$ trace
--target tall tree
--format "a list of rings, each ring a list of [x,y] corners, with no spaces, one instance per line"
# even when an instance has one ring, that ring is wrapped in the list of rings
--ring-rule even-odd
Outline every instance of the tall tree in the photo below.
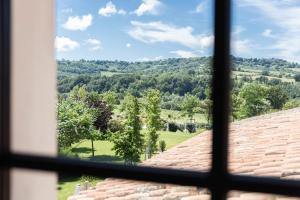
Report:
[[[283,105],[288,101],[288,94],[282,87],[277,85],[278,86],[272,86],[267,89],[267,99],[270,103],[272,107],[272,108],[277,109],[282,109]]]
[[[115,154],[123,158],[127,164],[133,164],[140,161],[140,156],[143,152],[144,140],[141,131],[140,108],[139,103],[137,98],[131,95],[127,95],[124,100],[123,107],[125,114],[126,121],[125,122],[125,131],[118,134],[114,134],[112,138],[114,145],[113,150],[115,150]]]
[[[183,115],[187,116],[191,119],[189,120],[193,120],[194,115],[198,112],[199,112],[200,100],[195,96],[190,94],[186,94],[183,101],[182,105]]]
[[[146,150],[148,154],[149,157],[151,158],[154,153],[158,150],[157,143],[158,137],[159,139],[159,134],[156,132],[160,129],[161,123],[160,119],[161,109],[160,104],[161,100],[160,95],[160,90],[150,89],[145,92],[143,96],[144,102],[144,106],[146,117],[146,124],[147,128],[146,139]]]
[[[61,99],[58,104],[57,114],[58,124],[58,142],[60,149],[65,148],[69,148],[73,144],[78,142],[83,139],[90,138],[90,134],[95,130],[93,124],[95,120],[94,111],[91,109],[84,103],[80,101],[75,101],[71,99]]]
[[[243,102],[241,106],[241,114],[245,117],[249,117],[259,115],[264,113],[270,109],[270,107],[269,103],[266,98],[267,98],[267,88],[264,86],[259,84],[253,83],[248,84],[244,85],[239,94],[239,97],[243,99]]]
[[[205,116],[208,124],[210,125],[212,120],[212,109],[213,103],[211,99],[211,92],[210,88],[207,88],[205,91],[205,96],[206,96],[205,100],[203,100],[200,104],[200,110]]]

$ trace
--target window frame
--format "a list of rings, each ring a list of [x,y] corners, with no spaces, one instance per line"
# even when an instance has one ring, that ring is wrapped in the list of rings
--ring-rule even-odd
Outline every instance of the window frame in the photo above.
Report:
[[[212,95],[213,105],[213,134],[212,157],[212,169],[208,172],[170,169],[139,166],[131,166],[109,163],[101,163],[56,157],[39,156],[27,154],[14,153],[10,151],[10,59],[10,22],[11,24],[10,0],[1,0],[0,3],[0,108],[0,199],[6,200],[10,200],[9,187],[9,171],[12,167],[49,171],[59,173],[85,174],[102,177],[110,177],[149,181],[207,188],[211,191],[211,198],[214,200],[225,200],[227,193],[231,190],[239,190],[253,192],[258,192],[294,196],[300,197],[300,180],[284,180],[268,177],[259,177],[231,174],[228,170],[228,145],[229,103],[230,61],[230,48],[231,0],[214,0],[214,31],[215,35],[213,65]]]

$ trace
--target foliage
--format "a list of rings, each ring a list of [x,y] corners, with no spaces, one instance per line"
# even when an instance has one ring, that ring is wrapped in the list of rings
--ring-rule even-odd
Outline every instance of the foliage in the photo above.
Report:
[[[195,115],[195,113],[199,112],[200,101],[199,100],[196,96],[190,94],[186,94],[183,101],[182,108],[183,114],[186,115],[192,120],[194,115]]]
[[[94,122],[94,126],[95,126],[97,130],[101,131],[104,136],[107,131],[109,122],[112,118],[112,107],[108,105],[105,101],[102,100],[102,96],[95,92],[88,93],[88,94],[86,98],[86,102],[89,107],[95,110],[96,115],[96,119]]]
[[[240,108],[242,104],[243,100],[242,99],[238,94],[234,93],[232,93],[231,98],[231,114],[233,121],[240,118]]]
[[[194,123],[187,123],[186,126],[187,131],[190,133],[195,133],[196,131],[196,124]]]
[[[294,74],[294,78],[296,82],[300,82],[300,74],[296,74],[295,76]]]
[[[111,91],[106,91],[108,92],[105,92],[101,94],[100,95],[102,100],[107,103],[110,107],[111,110],[113,110],[118,103],[119,105],[119,102],[117,98],[117,94],[116,93]]]
[[[149,157],[151,158],[153,154],[157,151],[157,141],[159,136],[157,132],[161,127],[161,117],[160,119],[161,109],[160,103],[161,101],[160,96],[160,92],[154,89],[150,89],[145,92],[143,96],[144,102],[144,106],[146,118],[146,125],[147,129],[146,134],[146,147],[148,150]]]
[[[119,120],[113,119],[108,123],[108,128],[111,133],[116,133],[123,132],[125,128],[124,124]]]
[[[117,155],[124,159],[127,164],[133,164],[140,161],[140,156],[143,151],[143,145],[144,143],[143,136],[141,133],[140,108],[139,103],[137,98],[131,95],[127,95],[124,100],[123,107],[125,114],[126,119],[124,132],[118,134],[114,134],[112,138],[114,145],[113,149]]]
[[[90,133],[94,130],[95,113],[94,110],[90,109],[85,103],[71,99],[67,99],[65,100],[61,100],[58,105],[57,111],[58,129],[58,143],[60,148],[64,148],[69,147],[73,144],[78,142],[83,139],[90,137]]]
[[[288,101],[288,95],[287,93],[282,87],[278,86],[272,86],[267,89],[267,99],[270,103],[272,107],[272,108],[277,109],[282,109],[283,105]]]
[[[206,99],[201,102],[200,105],[200,110],[205,116],[208,124],[211,124],[212,118],[212,111],[213,103],[211,99],[211,91],[210,89],[206,89],[205,93],[206,97]]]
[[[166,150],[166,142],[164,140],[160,140],[159,143],[159,149],[162,153],[163,152]]]
[[[296,99],[291,99],[293,100],[290,100],[285,104],[283,108],[286,110],[289,109],[300,107],[300,100]]]
[[[254,116],[259,115],[266,112],[270,107],[269,103],[266,99],[267,95],[267,89],[265,86],[255,83],[252,83],[244,85],[239,94],[239,97],[243,99],[243,101],[241,107],[241,113],[243,117],[250,117]]]
[[[179,128],[178,125],[174,122],[168,122],[168,130],[171,132],[178,132],[176,131],[180,129]]]
[[[269,76],[270,75],[270,71],[268,70],[263,70],[261,74],[264,76]]]

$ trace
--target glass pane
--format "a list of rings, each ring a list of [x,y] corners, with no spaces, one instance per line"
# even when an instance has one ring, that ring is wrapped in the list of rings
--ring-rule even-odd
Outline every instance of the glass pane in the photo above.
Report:
[[[179,169],[202,170],[209,170],[210,165],[211,139],[211,119],[212,103],[210,99],[211,61],[213,40],[212,23],[212,1],[206,0],[192,0],[185,2],[169,0],[108,1],[98,1],[88,2],[77,0],[59,0],[57,4],[57,12],[56,25],[57,31],[55,43],[58,70],[57,75],[58,104],[57,111],[59,155],[94,161],[144,165]],[[67,183],[75,184],[80,182],[80,178],[68,179],[61,176],[59,194],[66,192]]]
[[[228,193],[227,200],[299,200],[300,198],[294,197],[285,196],[279,195],[268,194],[260,193],[254,193],[239,191],[232,191]]]
[[[277,0],[269,1],[259,1],[235,0],[233,13],[232,52],[233,56],[232,61],[232,108],[230,138],[230,170],[235,173],[252,175],[257,176],[270,176],[287,179],[299,179],[299,174],[300,126],[299,122],[300,118],[299,99],[300,84],[298,79],[300,66],[299,53],[300,49],[294,45],[299,41],[299,35],[300,31],[298,23],[298,17],[300,6],[299,2],[295,1],[281,1]]]

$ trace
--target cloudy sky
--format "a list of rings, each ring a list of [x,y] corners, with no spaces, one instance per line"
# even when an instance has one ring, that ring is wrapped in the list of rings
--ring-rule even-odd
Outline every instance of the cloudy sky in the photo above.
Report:
[[[211,55],[214,39],[212,26],[213,12],[211,0],[124,0],[57,0],[56,34],[55,45],[58,59],[93,59],[142,61],[163,59],[173,57],[191,57]],[[300,0],[233,0],[232,49],[232,55],[244,57],[274,57],[300,62]]]

